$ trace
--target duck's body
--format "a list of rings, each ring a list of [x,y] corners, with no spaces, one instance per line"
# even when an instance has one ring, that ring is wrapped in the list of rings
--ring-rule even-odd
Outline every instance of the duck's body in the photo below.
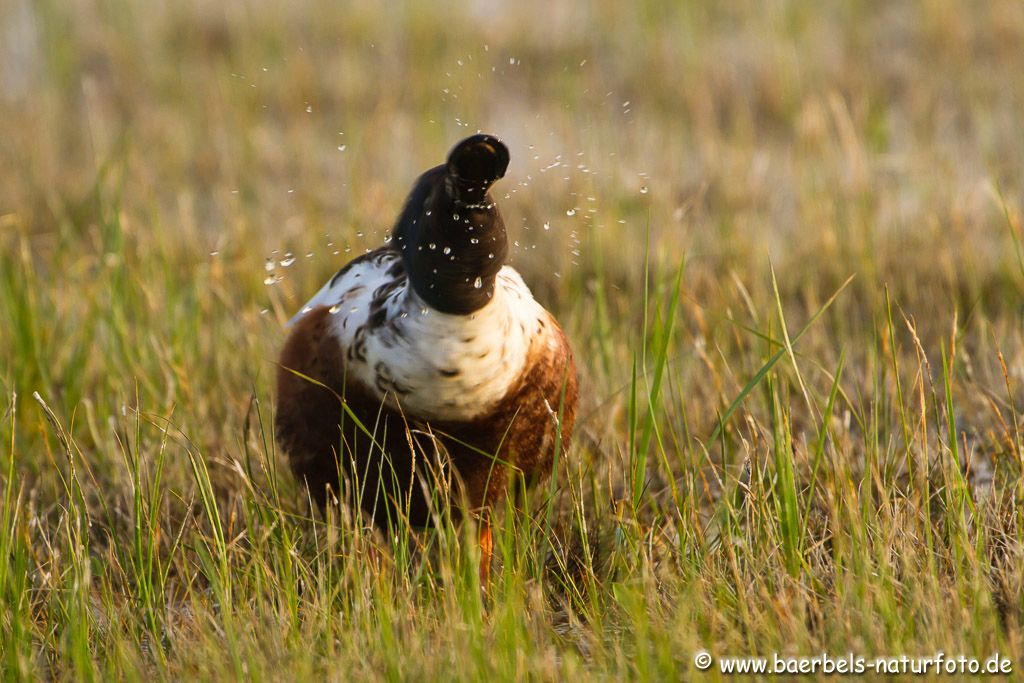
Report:
[[[507,245],[502,218],[485,190],[503,174],[508,155],[498,140],[477,135],[456,146],[447,165],[427,171],[416,184],[388,244],[345,265],[296,316],[281,356],[278,384],[277,436],[294,471],[321,507],[344,487],[349,498],[383,526],[401,516],[414,526],[428,525],[443,506],[459,517],[462,495],[471,511],[487,507],[500,499],[511,475],[534,481],[549,474],[556,451],[568,446],[578,395],[576,373],[570,346],[554,318],[536,302],[516,271],[504,263]],[[348,486],[339,487],[339,472]]]

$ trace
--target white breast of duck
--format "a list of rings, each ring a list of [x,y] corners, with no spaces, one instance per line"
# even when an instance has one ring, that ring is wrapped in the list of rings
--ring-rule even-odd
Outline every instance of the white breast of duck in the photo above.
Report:
[[[535,301],[519,274],[507,265],[498,272],[490,298],[484,306],[469,314],[449,314],[430,307],[409,284],[399,252],[382,248],[355,261],[322,289],[293,320],[320,306],[327,306],[331,314],[330,330],[345,352],[347,378],[358,380],[382,400],[386,400],[411,417],[428,420],[466,421],[485,413],[499,402],[520,379],[530,358],[559,343],[550,314]]]

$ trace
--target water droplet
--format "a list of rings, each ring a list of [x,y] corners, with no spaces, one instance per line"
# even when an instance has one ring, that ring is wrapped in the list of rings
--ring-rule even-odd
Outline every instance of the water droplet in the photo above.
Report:
[[[432,211],[430,210],[426,210],[425,213],[426,216],[430,216],[432,215]]]
[[[446,256],[447,255],[451,253],[451,248],[447,246],[443,248],[443,252]]]
[[[332,305],[329,309],[329,313],[332,315],[336,314],[340,309],[339,303],[334,305]]]
[[[210,256],[214,257],[218,256],[220,252],[217,250],[215,250],[210,252]]]
[[[347,146],[345,145],[339,145],[337,148],[338,151],[345,151],[345,150]]]
[[[478,289],[482,288],[482,277],[478,277],[474,280],[473,284],[474,288]]]
[[[477,238],[471,238],[470,241],[471,244],[477,244],[479,243],[479,239]]]
[[[289,267],[294,263],[296,259],[292,253],[289,252],[285,254],[285,258],[280,261],[280,266],[285,268]]]
[[[436,243],[432,243],[434,242],[428,244],[428,248],[431,250],[436,250]]]
[[[646,194],[649,192],[649,188],[645,185],[640,187],[640,193],[642,194]]]
[[[574,216],[576,214],[576,210],[574,208],[566,211],[566,215],[570,217]]]
[[[424,307],[425,308],[421,308],[420,312],[421,316],[426,316],[428,313],[429,312],[428,308]]]
[[[551,227],[550,222],[545,222],[543,226],[543,228],[545,231],[549,231]]]
[[[493,259],[494,258],[494,254],[492,253],[488,253],[488,257],[489,259]]]
[[[453,216],[453,220],[459,221],[460,217],[458,213],[454,213]]]
[[[278,282],[278,278],[272,274],[267,276],[264,280],[264,285],[270,286],[274,285]]]
[[[386,244],[390,243],[392,240],[393,239],[391,235],[387,235],[384,239],[383,242]]]
[[[275,263],[273,259],[268,258],[265,262],[265,272],[273,272],[275,268]]]
[[[311,105],[308,105],[305,110],[308,113],[312,113],[313,111],[313,109]]]

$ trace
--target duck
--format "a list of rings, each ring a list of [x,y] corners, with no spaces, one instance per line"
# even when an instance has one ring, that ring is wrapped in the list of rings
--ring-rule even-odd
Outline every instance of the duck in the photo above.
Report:
[[[509,241],[503,217],[489,190],[506,172],[510,158],[507,146],[496,136],[478,133],[455,144],[444,163],[420,174],[384,244],[344,264],[287,324],[288,332],[277,366],[275,436],[295,477],[322,512],[332,503],[351,505],[385,533],[402,519],[411,528],[432,528],[447,514],[456,523],[468,515],[478,520],[481,583],[487,583],[492,551],[491,512],[515,484],[535,485],[549,477],[556,459],[569,450],[579,397],[579,381],[572,347],[555,317],[536,301],[520,274],[509,263]]]

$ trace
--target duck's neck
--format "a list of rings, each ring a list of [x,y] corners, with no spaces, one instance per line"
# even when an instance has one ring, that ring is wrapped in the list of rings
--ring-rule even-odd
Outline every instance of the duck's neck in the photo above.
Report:
[[[415,229],[408,232],[400,245],[408,278],[418,296],[430,307],[446,314],[468,315],[486,306],[494,296],[496,275],[506,261],[508,250],[506,231],[497,206],[487,197],[483,202],[470,206],[449,201],[437,202],[429,215],[420,215]]]

